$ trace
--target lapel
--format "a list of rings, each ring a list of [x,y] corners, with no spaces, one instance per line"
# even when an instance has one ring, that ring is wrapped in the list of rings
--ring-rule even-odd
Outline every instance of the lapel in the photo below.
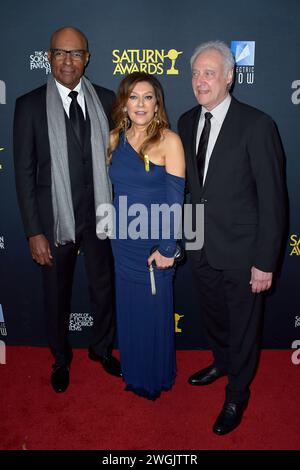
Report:
[[[224,150],[228,145],[231,139],[232,134],[235,130],[234,131],[235,127],[233,123],[233,119],[234,119],[237,102],[232,96],[230,105],[227,113],[224,120],[217,139],[210,159],[207,174],[205,180],[204,185],[201,189],[201,194],[204,194],[206,189],[208,186],[213,174],[216,165],[220,159],[224,157]]]
[[[90,120],[86,103],[85,101],[85,106],[86,116],[85,123],[84,142],[83,149],[86,153],[89,151],[91,140],[91,131]]]
[[[197,160],[196,145],[197,133],[198,125],[201,113],[201,111],[202,107],[200,105],[198,110],[196,110],[196,112],[195,117],[193,121],[192,130],[192,137],[190,141],[192,144],[191,154],[193,162],[193,164],[197,169]]]
[[[190,156],[187,159],[187,165],[189,165],[188,172],[190,181],[194,191],[200,189],[200,184],[199,180],[197,163],[196,152],[196,144],[197,132],[199,120],[201,113],[201,106],[198,106],[193,113],[190,118],[190,124],[186,127],[187,131],[186,136],[186,144],[188,149],[187,156]]]

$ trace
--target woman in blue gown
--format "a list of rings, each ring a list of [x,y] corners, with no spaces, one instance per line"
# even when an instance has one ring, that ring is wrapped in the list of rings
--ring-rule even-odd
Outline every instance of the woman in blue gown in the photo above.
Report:
[[[169,390],[174,384],[176,373],[174,334],[173,286],[174,264],[174,257],[181,218],[181,208],[183,200],[185,167],[182,144],[177,134],[170,131],[164,106],[163,93],[160,83],[155,77],[144,73],[136,72],[125,77],[120,84],[113,113],[116,128],[111,132],[110,151],[110,166],[109,171],[114,190],[115,228],[112,244],[115,265],[117,326],[122,373],[127,389],[141,396],[153,400],[160,396],[161,390]],[[159,206],[166,211],[164,221],[157,215]],[[149,265],[154,266],[151,284]],[[170,218],[170,205],[177,214]],[[154,246],[158,247],[150,254]]]

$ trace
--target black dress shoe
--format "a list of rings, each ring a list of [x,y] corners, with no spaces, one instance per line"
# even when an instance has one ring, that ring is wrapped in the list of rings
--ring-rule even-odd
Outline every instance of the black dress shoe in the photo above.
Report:
[[[67,351],[66,358],[66,363],[69,368],[70,368],[71,363],[73,359],[73,352],[71,348]]]
[[[121,367],[120,364],[119,360],[110,354],[109,355],[101,356],[95,353],[92,348],[89,348],[89,358],[94,361],[99,362],[103,367],[106,372],[111,375],[118,377],[122,377]]]
[[[189,384],[199,386],[207,385],[212,383],[219,378],[226,375],[226,374],[213,365],[209,366],[209,367],[202,369],[191,376],[189,377],[188,382]]]
[[[217,419],[213,427],[213,431],[215,434],[222,435],[229,433],[239,426],[241,422],[243,414],[247,406],[247,402],[241,403],[237,403],[225,401],[222,410]]]
[[[53,369],[53,371],[51,377],[51,383],[53,388],[55,392],[59,393],[66,392],[64,391],[68,388],[69,382],[69,369],[68,367],[64,365],[62,366],[58,366],[54,364]]]

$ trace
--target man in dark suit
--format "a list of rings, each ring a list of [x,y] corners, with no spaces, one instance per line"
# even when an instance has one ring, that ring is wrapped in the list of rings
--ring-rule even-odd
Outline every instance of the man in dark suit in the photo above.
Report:
[[[228,378],[225,403],[213,427],[214,433],[221,435],[230,432],[239,425],[250,396],[249,386],[257,364],[259,344],[259,332],[261,325],[263,292],[271,287],[282,243],[286,217],[283,151],[276,128],[271,118],[262,112],[238,101],[229,94],[234,74],[234,59],[228,46],[220,40],[199,45],[191,59],[193,90],[199,105],[182,115],[179,120],[178,129],[185,148],[189,196],[193,207],[204,203],[204,243],[201,250],[190,251],[190,260],[203,311],[205,324],[214,358],[213,364],[193,374],[189,379],[190,385],[201,386],[210,384],[225,374]]]
[[[96,237],[96,209],[102,201],[106,203],[110,201],[110,185],[107,175],[105,158],[108,141],[110,112],[114,98],[112,91],[91,84],[83,74],[89,60],[88,43],[84,34],[74,27],[60,28],[51,36],[51,47],[48,53],[52,74],[47,84],[19,98],[16,103],[14,123],[14,145],[16,186],[21,214],[32,257],[42,268],[49,345],[55,360],[51,377],[52,388],[57,392],[64,392],[69,384],[69,371],[72,353],[68,340],[69,321],[74,270],[79,248],[84,254],[93,319],[92,336],[89,351],[90,358],[101,363],[105,371],[116,376],[121,376],[119,361],[111,355],[115,331],[115,322],[113,308],[113,279],[110,240]]]

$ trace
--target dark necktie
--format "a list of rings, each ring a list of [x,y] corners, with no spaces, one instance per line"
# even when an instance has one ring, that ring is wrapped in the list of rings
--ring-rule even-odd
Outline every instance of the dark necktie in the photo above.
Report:
[[[79,142],[82,146],[84,141],[85,121],[82,109],[77,100],[78,91],[70,91],[69,96],[72,100],[69,110],[69,115],[71,123]]]
[[[205,112],[205,122],[201,135],[198,147],[197,156],[197,161],[200,184],[202,187],[203,185],[204,171],[205,167],[205,163],[207,148],[209,137],[211,127],[211,123],[210,121],[213,115],[209,112]]]

